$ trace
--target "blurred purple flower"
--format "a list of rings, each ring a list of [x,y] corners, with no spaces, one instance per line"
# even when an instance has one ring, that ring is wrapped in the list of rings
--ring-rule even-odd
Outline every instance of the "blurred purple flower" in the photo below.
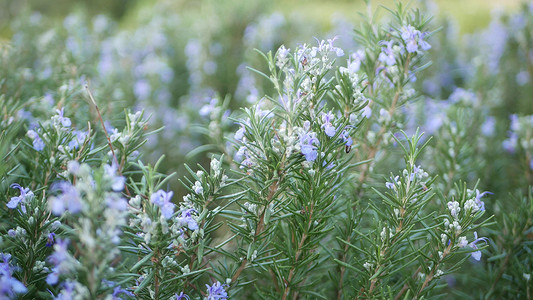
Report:
[[[134,85],[134,91],[133,91],[136,98],[142,101],[147,100],[149,97],[151,93],[151,87],[150,83],[146,80],[145,79],[141,79],[141,80],[136,81]]]
[[[516,75],[516,79],[515,79],[518,85],[522,86],[526,85],[529,81],[530,80],[530,76],[528,71],[521,71]]]
[[[118,169],[115,163],[111,164],[113,165],[104,165],[105,176],[109,181],[111,183],[111,187],[113,191],[118,192],[122,191],[124,189],[125,181],[125,177],[123,176],[117,176],[117,173]]]
[[[70,118],[66,117],[64,117],[64,107],[59,110],[57,108],[56,111],[58,115],[58,119],[64,127],[70,127],[72,123],[71,122]]]
[[[0,253],[0,256],[2,260],[0,263],[0,299],[11,299],[15,298],[16,294],[25,293],[27,289],[22,282],[13,277],[13,268],[9,265],[9,261],[11,258],[11,254]]]
[[[44,149],[45,145],[43,141],[39,136],[34,130],[28,130],[27,134],[25,134],[33,140],[33,148],[37,151],[41,151]]]
[[[46,279],[46,282],[51,285],[54,285],[58,283],[59,276],[66,273],[69,270],[62,264],[69,259],[68,249],[68,245],[70,241],[69,239],[57,239],[56,243],[54,246],[54,251],[48,258],[49,262],[54,265],[51,273],[49,273]]]
[[[390,41],[380,41],[379,44],[387,47],[381,47],[381,52],[379,55],[378,60],[385,64],[389,66],[392,66],[396,64],[396,61],[394,56],[392,46],[393,48],[393,42],[392,40]]]
[[[368,104],[367,106],[364,107],[362,112],[362,116],[368,119],[369,118],[371,117],[372,113],[372,111]]]
[[[75,287],[75,283],[69,280],[68,280],[63,283],[63,288],[56,298],[53,299],[56,300],[69,300],[73,299],[73,294]]]
[[[418,45],[416,39],[418,37],[419,31],[415,29],[412,25],[408,25],[407,27],[403,27],[402,30],[401,36],[404,41],[405,41],[406,45],[406,50],[410,53],[416,52],[418,49]]]
[[[242,140],[244,137],[244,135],[246,131],[245,126],[241,124],[241,126],[237,131],[234,136],[235,140],[242,141]]]
[[[508,152],[510,153],[514,153],[518,144],[518,135],[514,132],[510,132],[509,134],[509,138],[503,141],[502,144],[503,148]]]
[[[73,139],[69,142],[68,146],[72,149],[78,149],[80,144],[83,144],[88,135],[88,132],[84,131],[73,130],[75,131],[71,132],[74,134]]]
[[[510,125],[510,129],[515,132],[519,131],[520,127],[519,120],[519,118],[517,114],[511,114],[509,117],[511,122]]]
[[[360,68],[361,62],[364,57],[364,52],[363,50],[359,50],[356,52],[351,54],[349,59],[348,60],[348,68],[347,68],[349,73],[356,73]]]
[[[48,199],[48,205],[53,214],[60,215],[67,211],[74,214],[80,212],[82,208],[82,204],[81,199],[79,192],[70,182],[62,181],[63,182],[56,183],[52,185],[52,190],[59,190],[62,192],[57,196],[53,196]]]
[[[484,136],[492,136],[494,135],[495,127],[495,118],[491,116],[489,116],[482,125],[481,127],[481,131]]]

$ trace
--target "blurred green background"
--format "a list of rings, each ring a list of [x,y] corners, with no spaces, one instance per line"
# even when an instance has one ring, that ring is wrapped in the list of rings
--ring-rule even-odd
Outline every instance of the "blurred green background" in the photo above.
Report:
[[[149,0],[57,0],[53,1],[41,0],[0,0],[0,37],[4,39],[9,38],[12,34],[8,24],[15,16],[24,12],[39,12],[44,15],[61,19],[73,11],[83,9],[93,15],[103,14],[120,21],[122,26],[127,26],[131,22],[135,22],[135,17],[140,9],[155,5],[159,1]],[[365,1],[361,0],[276,0],[272,1],[224,0],[228,7],[258,7],[262,12],[279,11],[289,18],[305,18],[315,24],[319,24],[326,28],[331,25],[332,18],[339,15],[351,21],[356,21],[358,17],[357,12],[365,11]],[[486,26],[490,21],[491,14],[495,9],[507,11],[516,9],[520,5],[520,0],[447,0],[427,1],[409,1],[414,6],[424,5],[435,12],[439,12],[441,16],[451,15],[456,19],[461,33],[469,33]],[[206,0],[178,0],[173,2],[176,11],[191,10],[204,10],[216,1]],[[390,0],[373,0],[372,6],[383,5],[390,7],[396,1]]]

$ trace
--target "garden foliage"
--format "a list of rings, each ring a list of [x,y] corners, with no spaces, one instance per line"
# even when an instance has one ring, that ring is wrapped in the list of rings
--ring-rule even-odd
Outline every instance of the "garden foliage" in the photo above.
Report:
[[[487,30],[460,39],[451,20],[429,17],[426,12],[399,4],[362,18],[349,40],[344,35],[301,41],[307,26],[280,14],[259,14],[260,6],[234,7],[210,3],[210,9],[224,9],[232,18],[214,18],[215,27],[198,21],[195,16],[173,12],[171,3],[162,2],[151,9],[158,14],[139,14],[137,27],[124,28],[102,15],[91,18],[82,11],[68,16],[61,25],[38,14],[22,15],[12,22],[13,36],[0,47],[0,299],[351,299],[358,298],[403,299],[437,298],[445,296],[531,299],[533,204],[533,107],[529,98],[533,90],[533,6],[524,5],[518,13],[496,15]]]

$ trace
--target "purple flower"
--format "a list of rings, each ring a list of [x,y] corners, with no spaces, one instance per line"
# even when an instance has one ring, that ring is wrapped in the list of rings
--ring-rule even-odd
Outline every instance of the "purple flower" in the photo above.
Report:
[[[395,185],[399,183],[399,176],[397,176],[393,178],[392,177],[390,178],[392,182],[386,182],[386,188],[390,189],[394,189]]]
[[[429,50],[432,47],[428,43],[423,40],[426,34],[427,33],[422,33],[411,25],[406,26],[408,27],[404,27],[403,26],[401,36],[406,44],[406,50],[410,53],[417,52],[419,46],[425,51]]]
[[[135,295],[131,292],[125,289],[123,289],[119,286],[116,286],[113,291],[112,298],[112,300],[122,299],[118,296],[121,294],[131,297],[135,297]]]
[[[369,118],[370,118],[372,114],[372,110],[371,109],[368,105],[364,107],[362,112],[362,116],[368,119]]]
[[[347,69],[349,73],[356,73],[360,68],[361,62],[364,57],[364,52],[363,50],[359,50],[356,52],[351,54],[350,58],[348,60],[348,67]]]
[[[300,142],[301,152],[305,157],[307,161],[315,161],[318,156],[317,147],[314,145],[318,145],[319,143],[318,139],[316,137],[316,133],[312,132],[308,133],[300,134]]]
[[[344,51],[341,48],[333,46],[333,42],[338,39],[338,36],[336,36],[332,39],[328,39],[328,41],[331,51],[335,52],[338,57],[340,57],[344,55]]]
[[[58,239],[54,247],[54,253],[48,257],[48,261],[54,265],[54,268],[52,269],[52,273],[48,274],[47,279],[46,277],[46,282],[51,285],[57,284],[60,275],[68,272],[68,266],[65,266],[64,262],[66,262],[69,258],[68,249],[69,239]]]
[[[241,126],[237,131],[234,136],[235,140],[242,141],[242,140],[244,137],[244,135],[246,131],[245,126],[241,124]]]
[[[423,51],[426,51],[430,49],[431,47],[431,45],[425,41],[424,40],[424,39],[427,34],[426,32],[422,33],[419,33],[419,40],[418,42]]]
[[[191,299],[187,296],[189,295],[184,294],[183,291],[178,295],[177,293],[175,294],[176,300],[183,300],[185,299],[187,300]]]
[[[52,186],[52,190],[61,190],[61,194],[57,196],[50,197],[48,201],[48,205],[53,214],[60,215],[67,211],[74,214],[80,212],[82,208],[82,204],[80,195],[78,190],[69,182],[64,181],[55,184]]]
[[[210,286],[206,284],[208,296],[207,294],[207,300],[227,299],[228,295],[224,288],[224,285],[221,285],[218,281],[211,286]]]
[[[489,115],[481,127],[481,131],[484,136],[492,136],[494,135],[495,127],[495,118]]]
[[[167,219],[171,218],[174,212],[174,208],[175,206],[171,201],[172,195],[173,197],[173,193],[172,191],[166,192],[162,190],[158,190],[158,191],[152,194],[150,200],[150,202],[155,204],[160,207],[162,215]]]
[[[489,194],[494,194],[492,193],[487,191],[480,193],[479,190],[476,190],[476,194],[475,201],[477,206],[480,207],[480,210],[483,211],[485,210],[485,205],[483,201],[481,199],[484,195]]]
[[[419,31],[414,28],[413,26],[409,25],[407,27],[403,27],[401,36],[402,38],[406,43],[406,48],[409,53],[412,53],[417,51],[418,49],[418,45],[416,39],[418,36]]]
[[[327,136],[332,137],[334,136],[336,132],[336,128],[331,123],[334,118],[334,116],[331,111],[325,114],[322,114],[322,117],[323,125],[320,127],[323,128]]]
[[[84,131],[82,131],[74,130],[73,133],[74,134],[73,139],[69,142],[68,146],[72,149],[78,149],[80,144],[83,144],[88,135],[88,132]]]
[[[45,246],[48,247],[50,247],[54,245],[55,241],[55,233],[49,233],[48,235],[47,242]]]
[[[218,103],[218,99],[216,98],[212,98],[209,103],[202,106],[199,112],[200,116],[205,117],[209,115],[215,108]]]
[[[510,132],[509,134],[509,138],[503,141],[502,144],[503,148],[508,152],[510,153],[514,153],[516,150],[517,145],[518,147],[518,135],[514,132]]]
[[[44,149],[45,145],[43,141],[38,134],[38,133],[33,130],[28,130],[27,135],[29,137],[33,140],[33,148],[37,151],[41,151]]]
[[[191,208],[189,209],[187,209],[181,212],[181,216],[178,219],[178,220],[182,225],[187,224],[188,228],[191,230],[196,230],[199,228],[196,220],[192,217],[191,213],[197,211]]]
[[[379,55],[378,60],[385,64],[389,66],[392,66],[396,64],[396,61],[394,56],[392,46],[393,48],[393,41],[382,41],[378,44],[380,44],[387,47],[382,47],[381,52]]]
[[[478,246],[477,248],[476,243],[483,241],[483,242],[487,243],[488,239],[484,237],[480,238],[478,238],[477,232],[474,232],[474,241],[472,241],[469,245],[470,247],[474,249],[478,249]],[[482,254],[480,250],[476,251],[471,254],[474,259],[478,261],[480,261],[481,256]]]
[[[343,130],[343,133],[342,131],[341,136],[345,144],[345,146],[349,147],[353,145],[353,141],[351,137],[349,135],[347,130]]]
[[[0,257],[2,258],[2,262],[0,264],[0,299],[6,299],[15,298],[15,295],[19,293],[26,293],[27,289],[22,282],[13,277],[13,268],[9,264],[9,260],[11,259],[11,255],[9,254],[0,253]]]
[[[111,187],[113,191],[118,192],[122,191],[124,188],[125,181],[125,177],[123,176],[117,176],[117,168],[116,164],[111,164],[113,165],[104,165],[104,169],[106,178],[108,179],[111,184]]]
[[[511,130],[515,132],[519,131],[520,127],[519,120],[519,118],[517,114],[511,114],[510,117],[511,124],[510,126]]]
[[[69,280],[65,282],[64,281],[63,288],[56,298],[53,299],[57,300],[68,300],[73,299],[73,294],[75,287],[75,283]]]
[[[26,209],[24,204],[27,202],[27,198],[30,197],[34,197],[34,195],[32,191],[28,188],[24,188],[22,187],[18,184],[15,183],[10,186],[12,188],[18,188],[20,192],[19,196],[12,197],[10,201],[5,205],[10,209],[14,209],[18,206],[19,202],[21,205],[21,209],[23,213],[26,213]]]
[[[61,108],[61,110],[56,109],[56,111],[58,115],[58,119],[64,127],[70,127],[71,125],[71,121],[68,117],[64,117],[64,108]]]
[[[118,194],[114,193],[116,194],[108,194],[106,199],[106,203],[107,207],[118,211],[123,211],[127,210],[128,206],[127,200],[122,197]]]
[[[158,190],[158,191],[152,194],[150,200],[153,203],[159,206],[161,206],[165,203],[170,201],[173,195],[173,193],[172,191],[168,192],[166,192],[162,190]]]
[[[146,80],[142,79],[135,82],[134,87],[134,91],[133,91],[136,98],[142,101],[147,100],[151,93],[151,86],[149,82]]]

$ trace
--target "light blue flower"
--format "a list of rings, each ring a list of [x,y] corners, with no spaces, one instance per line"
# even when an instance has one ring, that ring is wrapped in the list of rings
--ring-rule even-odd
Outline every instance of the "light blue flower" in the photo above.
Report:
[[[131,297],[135,297],[135,295],[131,292],[125,289],[123,289],[119,286],[116,286],[113,291],[112,298],[112,300],[123,299],[118,296],[121,294]]]
[[[58,300],[69,300],[73,299],[73,294],[75,287],[75,283],[69,280],[67,280],[67,281],[63,283],[63,288],[59,294],[53,299]]]
[[[220,282],[216,281],[212,286],[210,286],[206,284],[208,296],[207,294],[207,300],[214,300],[221,299],[225,300],[228,296],[227,293],[224,288],[225,285],[221,285]]]
[[[196,210],[191,208],[190,208],[181,212],[181,216],[178,219],[179,223],[183,225],[187,224],[188,228],[191,230],[196,230],[199,228],[198,225],[197,221],[192,217],[192,212],[196,212]]]
[[[244,137],[244,135],[246,131],[245,126],[241,124],[241,126],[237,131],[234,136],[235,140],[242,141],[242,140]]]
[[[419,47],[425,51],[429,50],[431,47],[424,39],[426,33],[423,33],[416,29],[411,25],[402,28],[401,36],[406,44],[406,50],[410,53],[417,52]]]
[[[33,193],[29,188],[25,188],[16,183],[15,183],[10,186],[10,187],[19,189],[20,193],[20,195],[18,196],[12,197],[10,201],[6,204],[7,207],[11,209],[15,209],[19,204],[20,202],[21,206],[22,213],[26,213],[26,209],[25,204],[27,202],[27,198],[34,197]]]
[[[378,60],[385,64],[389,66],[392,66],[396,64],[396,60],[394,56],[393,49],[393,42],[392,40],[390,41],[382,41],[378,44],[380,44],[387,47],[381,47],[381,52],[379,55]]]
[[[53,232],[48,234],[47,242],[45,246],[48,247],[52,247],[55,243],[55,235],[56,237],[55,232],[54,234]]]
[[[68,146],[72,149],[78,149],[80,144],[83,144],[88,135],[88,132],[84,131],[73,130],[75,131],[71,132],[74,134],[73,139],[69,142]]]
[[[64,263],[69,260],[68,247],[70,240],[68,239],[60,239],[58,238],[54,247],[54,252],[48,257],[48,261],[54,265],[51,273],[49,273],[46,279],[46,282],[51,285],[54,285],[58,283],[59,276],[68,272],[68,267],[67,269]]]
[[[484,136],[493,136],[495,132],[495,126],[496,122],[494,117],[490,116],[488,117],[487,117],[485,121],[481,127],[481,131]]]
[[[45,145],[43,141],[38,134],[38,133],[33,130],[28,130],[27,134],[25,134],[33,140],[33,148],[37,151],[41,151],[44,149]]]
[[[188,295],[184,294],[183,290],[179,295],[176,292],[175,296],[176,300],[188,300],[190,299]]]
[[[9,299],[14,298],[17,294],[21,293],[25,293],[27,290],[26,286],[21,282],[12,276],[13,274],[13,268],[9,264],[9,260],[11,259],[11,255],[9,254],[0,253],[0,258],[3,260],[0,263],[0,299]]]
[[[149,98],[152,89],[150,84],[147,80],[143,79],[142,79],[135,82],[134,87],[134,91],[133,91],[136,98],[142,101],[146,100]]]
[[[69,182],[64,181],[55,184],[52,186],[52,190],[60,190],[61,194],[57,196],[50,197],[48,201],[48,205],[53,214],[60,215],[67,211],[73,214],[80,212],[82,208],[82,204],[80,194],[78,190]]]
[[[70,118],[66,117],[64,117],[64,108],[59,109],[61,110],[56,110],[56,111],[58,115],[58,119],[64,127],[70,127],[72,123],[71,122]]]
[[[111,187],[113,191],[118,192],[122,191],[124,188],[125,181],[125,177],[123,176],[117,176],[117,173],[118,169],[115,163],[111,165],[104,165],[105,176],[109,181],[111,183]]]
[[[386,182],[386,188],[390,189],[394,189],[395,185],[398,184],[399,184],[399,176],[397,176],[393,178],[391,176],[390,180],[391,178],[391,182]]]
[[[172,203],[171,200],[173,193],[172,191],[166,192],[162,190],[158,190],[158,191],[152,194],[150,198],[150,202],[156,204],[160,209],[162,214],[166,219],[170,219],[173,216],[175,204]]]
[[[323,128],[327,136],[332,137],[334,136],[336,132],[336,128],[332,125],[332,120],[333,122],[334,116],[333,114],[330,110],[330,112],[323,114],[322,117],[323,125],[320,127]]]
[[[319,143],[318,139],[316,137],[316,133],[312,132],[307,132],[309,133],[300,134],[300,144],[301,152],[305,157],[307,161],[315,161],[318,156],[317,147],[314,145],[318,145]]]
[[[469,245],[470,247],[474,249],[478,249],[478,248],[476,244],[477,243],[482,241],[486,243],[488,242],[488,239],[484,237],[480,238],[478,238],[477,232],[474,232],[474,241],[472,241]],[[477,250],[479,251],[472,252],[472,256],[475,260],[480,261],[481,255],[482,255],[481,251]]]
[[[362,116],[368,119],[369,118],[370,118],[372,114],[372,110],[371,109],[368,105],[364,107],[362,112]]]
[[[487,191],[480,193],[479,190],[476,189],[476,194],[475,201],[478,207],[480,207],[480,210],[483,211],[485,210],[485,205],[483,201],[481,199],[484,195],[489,194],[494,194],[492,193]]]
[[[347,130],[343,130],[343,133],[342,131],[341,136],[346,147],[351,147],[353,145],[353,141],[351,137],[349,135]]]

